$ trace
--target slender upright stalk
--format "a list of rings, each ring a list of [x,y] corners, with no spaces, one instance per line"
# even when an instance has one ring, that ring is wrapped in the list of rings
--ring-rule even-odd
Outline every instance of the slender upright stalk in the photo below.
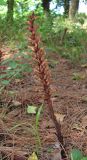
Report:
[[[2,51],[0,49],[0,63],[1,65],[2,57]]]
[[[51,76],[47,61],[45,58],[45,52],[40,46],[40,41],[41,41],[38,35],[37,34],[36,29],[37,31],[36,27],[34,23],[36,18],[35,14],[33,13],[30,17],[28,24],[29,24],[29,30],[31,33],[30,40],[32,47],[32,48],[34,55],[34,60],[36,64],[37,68],[36,70],[39,78],[40,78],[41,81],[43,86],[44,94],[44,99],[46,103],[49,110],[50,116],[52,120],[54,123],[58,139],[58,140],[62,145],[63,143],[63,137],[61,131],[61,126],[59,122],[57,121],[54,113],[52,101],[51,96],[50,82],[50,78]]]

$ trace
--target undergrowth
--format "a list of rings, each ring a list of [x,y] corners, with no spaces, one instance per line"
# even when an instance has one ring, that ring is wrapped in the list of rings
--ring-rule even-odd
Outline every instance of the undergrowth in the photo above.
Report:
[[[0,91],[1,91],[13,81],[13,80],[18,79],[22,79],[24,76],[32,71],[30,63],[31,59],[31,56],[26,53],[25,53],[22,51],[19,52],[12,55],[9,56],[11,57],[4,59],[3,58],[3,52],[2,54],[2,58],[0,66],[1,69],[0,74]]]
[[[40,16],[41,20],[42,21],[38,20],[37,23],[39,23],[40,29],[39,30],[41,33],[42,39],[44,44],[48,50],[55,51],[57,55],[58,54],[59,54],[64,57],[68,59],[73,63],[75,64],[84,61],[85,58],[83,57],[86,55],[87,45],[86,47],[87,39],[86,23],[85,16],[87,15],[78,14],[76,17],[76,21],[75,23],[71,22],[68,18],[66,18],[61,15],[53,15],[53,14],[49,17],[43,17],[43,20]],[[44,25],[40,25],[40,24],[44,23],[42,24]]]
[[[78,14],[76,17],[76,22],[74,23],[72,22],[67,18],[61,15],[57,15],[52,13],[49,17],[46,17],[46,15],[37,13],[36,16],[37,14],[38,19],[36,20],[39,27],[39,30],[37,30],[41,33],[43,44],[45,45],[47,49],[52,49],[50,50],[54,51],[64,57],[70,59],[71,62],[75,64],[79,62],[80,62],[84,63],[84,59],[85,59],[83,55],[86,55],[87,45],[87,32],[86,30],[87,26],[86,15],[84,14]],[[6,20],[4,19],[0,19],[0,41],[5,43],[6,42],[9,47],[13,47],[14,49],[15,45],[18,49],[22,49],[23,50],[27,48],[27,42],[26,44],[27,34],[27,29],[26,31],[27,26],[26,22],[27,18],[25,16],[24,19],[20,18],[19,19],[15,19],[13,24],[14,25],[10,26],[10,33],[9,31],[9,27],[4,24],[6,24]],[[66,33],[64,33],[65,31],[66,29]]]

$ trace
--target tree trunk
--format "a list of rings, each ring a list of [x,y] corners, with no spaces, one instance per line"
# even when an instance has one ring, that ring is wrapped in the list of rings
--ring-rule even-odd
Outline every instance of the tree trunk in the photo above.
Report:
[[[8,23],[12,23],[13,21],[13,16],[14,4],[14,0],[7,0],[7,21]]]
[[[51,0],[42,0],[42,6],[45,12],[49,13],[50,11],[50,4]]]
[[[70,0],[64,0],[64,15],[67,16],[69,15],[69,4]]]
[[[76,14],[78,10],[79,4],[79,0],[71,0],[71,2],[69,12],[69,18],[73,20],[74,19]]]

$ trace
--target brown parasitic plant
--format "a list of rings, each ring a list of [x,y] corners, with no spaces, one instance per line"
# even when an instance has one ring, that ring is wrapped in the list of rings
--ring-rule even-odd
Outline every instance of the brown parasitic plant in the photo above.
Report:
[[[3,54],[1,50],[0,51],[0,62],[1,64]]]
[[[2,64],[3,59],[6,54],[1,51],[3,50],[0,50],[0,73],[6,73],[3,71],[7,68],[5,67],[7,66],[3,65]]]
[[[58,140],[62,146],[63,144],[63,137],[61,131],[61,126],[59,122],[57,120],[55,116],[52,102],[51,95],[51,91],[50,82],[51,76],[47,61],[45,58],[45,53],[44,49],[40,47],[41,41],[38,35],[37,34],[37,28],[35,24],[35,21],[36,17],[34,13],[34,11],[31,16],[29,18],[28,25],[29,23],[29,28],[28,28],[31,34],[29,39],[31,43],[32,48],[34,55],[33,54],[34,58],[34,62],[36,63],[35,69],[36,67],[36,73],[40,79],[43,86],[44,94],[44,99],[46,103],[49,110],[50,116],[52,120],[54,123]]]

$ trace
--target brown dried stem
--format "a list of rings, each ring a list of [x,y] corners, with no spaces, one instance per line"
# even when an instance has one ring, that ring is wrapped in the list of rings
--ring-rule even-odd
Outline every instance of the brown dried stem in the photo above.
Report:
[[[2,60],[2,51],[0,49],[0,64]]]
[[[37,65],[36,73],[40,79],[42,83],[44,91],[44,97],[45,97],[44,99],[46,103],[49,110],[50,116],[54,123],[58,139],[58,141],[61,142],[59,143],[63,145],[63,137],[61,131],[61,126],[59,122],[57,121],[54,113],[52,101],[51,96],[50,82],[50,78],[51,76],[47,61],[45,58],[45,54],[44,50],[40,47],[40,38],[37,36],[35,24],[34,24],[36,17],[33,12],[32,15],[31,14],[30,19],[28,23],[29,24],[29,28],[28,28],[31,33],[30,40],[32,47],[32,48],[34,55],[34,60]]]

